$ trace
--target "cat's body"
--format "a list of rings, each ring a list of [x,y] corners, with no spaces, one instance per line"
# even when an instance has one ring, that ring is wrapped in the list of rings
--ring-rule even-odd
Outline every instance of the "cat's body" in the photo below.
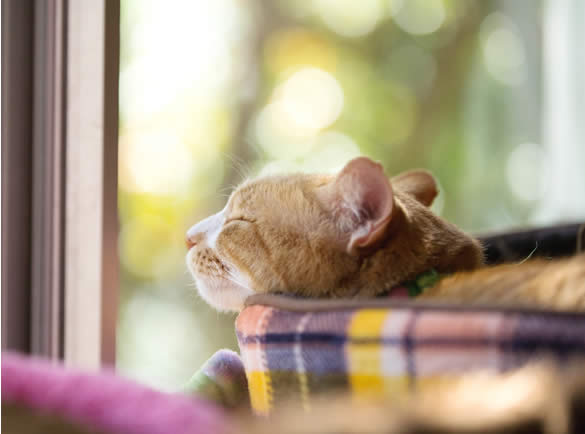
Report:
[[[486,267],[480,270],[457,273],[442,280],[436,285],[420,296],[424,299],[438,299],[456,303],[498,305],[522,307],[534,307],[559,310],[585,310],[585,255],[581,254],[572,258],[557,260],[534,259],[518,264],[504,264],[493,267]]]
[[[427,171],[411,171],[388,180],[379,164],[362,157],[349,162],[338,175],[296,175],[262,178],[244,183],[231,196],[224,210],[192,227],[187,234],[188,251],[187,262],[203,298],[219,310],[240,310],[247,296],[256,293],[280,292],[312,297],[373,297],[430,269],[443,273],[456,273],[425,293],[423,297],[492,304],[498,302],[565,309],[585,310],[585,255],[566,261],[499,266],[482,269],[482,250],[478,241],[434,214],[428,208],[437,194],[436,183]]]

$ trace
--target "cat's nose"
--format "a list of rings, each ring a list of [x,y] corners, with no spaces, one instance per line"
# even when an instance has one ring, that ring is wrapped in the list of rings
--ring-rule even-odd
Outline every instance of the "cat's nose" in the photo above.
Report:
[[[197,231],[193,230],[193,228],[192,228],[188,231],[187,231],[185,240],[187,249],[189,250],[190,249],[199,243],[200,243],[203,236],[203,234]]]
[[[186,232],[186,244],[188,249],[190,249],[194,246],[202,242],[213,243],[220,230],[224,219],[223,215],[223,211],[206,218],[193,226]]]
[[[193,236],[192,238],[188,233],[185,240],[186,242],[186,246],[188,250],[189,250],[197,244],[197,241],[196,241]]]

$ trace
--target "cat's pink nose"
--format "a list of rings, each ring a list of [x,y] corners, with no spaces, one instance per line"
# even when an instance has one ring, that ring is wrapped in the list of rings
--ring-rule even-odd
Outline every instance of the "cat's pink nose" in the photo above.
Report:
[[[197,243],[195,239],[187,234],[186,239],[186,245],[188,250],[195,246]]]
[[[201,242],[203,235],[202,233],[196,232],[189,230],[186,235],[186,243],[187,249],[190,249],[196,245]]]
[[[190,249],[194,246],[209,239],[210,236],[217,236],[217,233],[221,228],[223,221],[223,211],[206,218],[193,226],[186,232],[186,244],[188,249]]]

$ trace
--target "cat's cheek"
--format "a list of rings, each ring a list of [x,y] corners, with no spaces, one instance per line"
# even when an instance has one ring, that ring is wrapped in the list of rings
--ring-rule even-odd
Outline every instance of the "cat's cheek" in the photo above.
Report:
[[[244,303],[247,297],[253,294],[251,290],[223,277],[212,277],[203,275],[199,275],[196,271],[194,257],[194,249],[187,254],[186,262],[189,270],[196,284],[199,295],[210,305],[217,310],[222,311],[239,311],[244,307]]]
[[[186,262],[187,268],[192,276],[195,280],[197,279],[196,266],[195,258],[194,257],[195,253],[195,249],[191,248],[188,252],[186,256]]]

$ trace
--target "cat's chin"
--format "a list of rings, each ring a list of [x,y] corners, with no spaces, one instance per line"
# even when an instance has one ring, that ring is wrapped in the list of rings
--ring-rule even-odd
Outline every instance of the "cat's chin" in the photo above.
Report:
[[[229,312],[238,312],[243,309],[246,298],[254,293],[250,290],[230,281],[222,279],[207,279],[194,276],[197,288],[200,295],[206,302],[218,311]]]
[[[237,312],[243,309],[246,298],[255,292],[227,278],[211,276],[200,275],[193,270],[193,265],[192,250],[187,254],[187,266],[196,284],[200,296],[210,305],[218,311],[229,312]]]

